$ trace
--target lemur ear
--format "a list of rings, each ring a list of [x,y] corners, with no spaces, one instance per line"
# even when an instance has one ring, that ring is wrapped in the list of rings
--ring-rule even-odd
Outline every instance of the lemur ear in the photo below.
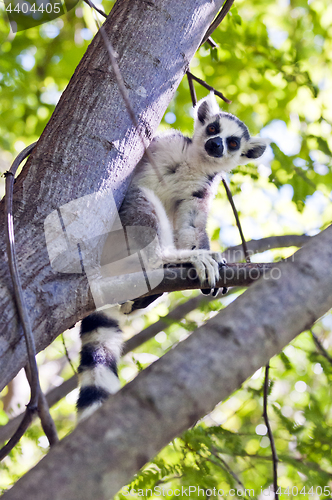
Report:
[[[269,139],[257,137],[251,137],[246,143],[240,157],[240,164],[245,164],[252,160],[255,160],[261,157],[264,153],[267,147],[271,142]]]
[[[212,117],[220,112],[220,109],[217,103],[214,93],[210,91],[210,94],[198,102],[194,109],[195,113],[195,118],[203,125],[212,118]]]

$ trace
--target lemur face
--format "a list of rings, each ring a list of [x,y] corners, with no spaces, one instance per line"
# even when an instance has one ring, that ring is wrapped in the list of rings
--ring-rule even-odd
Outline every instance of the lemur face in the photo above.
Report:
[[[196,116],[194,138],[193,138],[196,148],[200,153],[201,158],[219,165],[219,169],[227,171],[231,170],[234,166],[246,163],[254,159],[261,157],[269,143],[268,140],[261,138],[251,138],[248,129],[245,124],[234,115],[220,111],[214,96],[215,95],[211,94],[199,102],[196,108]]]

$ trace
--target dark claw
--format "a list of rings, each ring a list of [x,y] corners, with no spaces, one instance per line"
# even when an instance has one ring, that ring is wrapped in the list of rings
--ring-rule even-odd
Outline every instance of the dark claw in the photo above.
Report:
[[[220,289],[218,288],[213,288],[215,289],[208,288],[210,289],[201,289],[202,294],[207,295],[213,295],[211,296],[216,297],[218,294]]]

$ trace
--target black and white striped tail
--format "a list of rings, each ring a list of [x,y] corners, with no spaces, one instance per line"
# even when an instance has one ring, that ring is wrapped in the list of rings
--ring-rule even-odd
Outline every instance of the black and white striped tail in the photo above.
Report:
[[[80,390],[77,404],[78,420],[85,419],[97,409],[105,400],[109,395],[117,392],[120,388],[120,384],[117,372],[117,364],[121,354],[122,340],[122,333],[116,320],[108,317],[102,313],[94,313],[82,320],[80,336],[82,343],[82,347],[80,355],[80,364],[78,369]]]

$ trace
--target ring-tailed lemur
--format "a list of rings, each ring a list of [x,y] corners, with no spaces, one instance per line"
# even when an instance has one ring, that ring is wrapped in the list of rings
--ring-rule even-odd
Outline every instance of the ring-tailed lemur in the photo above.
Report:
[[[151,165],[145,154],[137,166],[128,192],[120,210],[120,216],[123,227],[136,225],[152,227],[157,233],[162,253],[162,259],[166,262],[191,262],[196,269],[203,288],[214,288],[219,276],[218,265],[223,262],[219,254],[210,252],[209,240],[206,231],[206,224],[211,202],[214,197],[223,172],[228,172],[238,165],[246,163],[262,156],[269,142],[265,139],[250,136],[246,125],[235,116],[220,110],[212,93],[198,103],[195,109],[194,135],[191,139],[176,131],[154,138],[149,148],[153,156],[155,165]],[[82,346],[79,370],[80,392],[77,404],[79,419],[87,417],[111,394],[119,390],[119,380],[117,374],[117,365],[121,352],[121,331],[119,325],[119,316],[113,315],[109,317],[97,312],[82,320],[81,331]],[[158,296],[153,296],[143,300],[138,300],[124,306],[125,312],[146,306]]]

